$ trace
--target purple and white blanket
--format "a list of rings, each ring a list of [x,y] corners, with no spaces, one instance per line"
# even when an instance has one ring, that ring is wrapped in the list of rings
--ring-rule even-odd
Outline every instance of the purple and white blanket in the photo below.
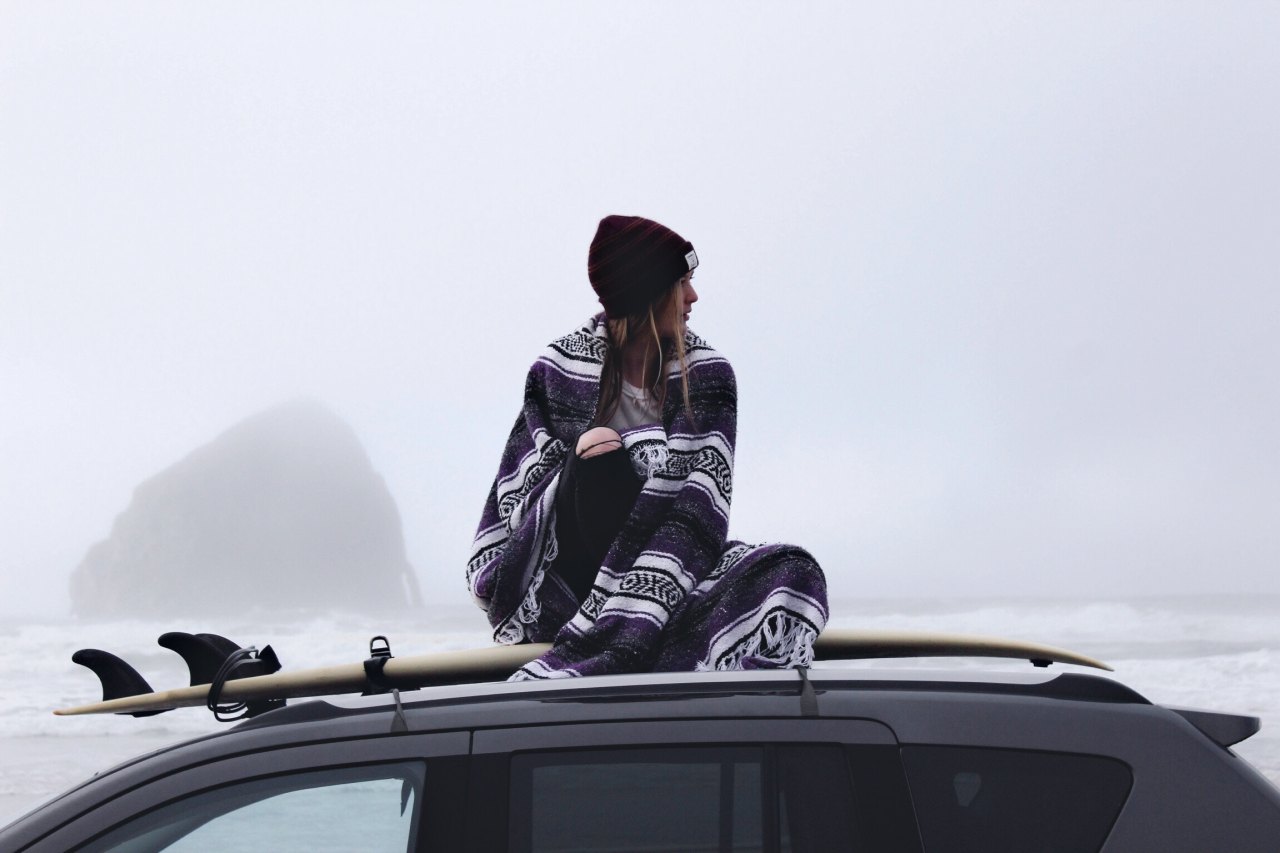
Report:
[[[522,679],[640,671],[808,665],[813,643],[827,619],[825,580],[816,562],[802,549],[787,545],[750,545],[727,541],[736,423],[736,381],[729,362],[690,331],[685,338],[691,417],[685,409],[677,366],[670,369],[662,423],[623,433],[623,442],[644,485],[629,518],[606,555],[590,595],[581,605],[551,566],[557,552],[554,517],[560,474],[578,436],[593,424],[607,342],[603,315],[597,315],[582,327],[550,344],[527,373],[523,408],[508,439],[481,520],[467,568],[467,582],[474,599],[485,610],[498,643],[554,642],[551,650],[512,677]]]

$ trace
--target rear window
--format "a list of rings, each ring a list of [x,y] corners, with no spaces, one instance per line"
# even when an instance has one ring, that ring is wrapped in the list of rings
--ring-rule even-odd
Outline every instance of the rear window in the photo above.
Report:
[[[926,853],[992,853],[1038,851],[1045,853],[1086,853],[1100,850],[1128,795],[1133,775],[1125,763],[1104,757],[1031,751],[928,746],[903,746],[902,755]]]

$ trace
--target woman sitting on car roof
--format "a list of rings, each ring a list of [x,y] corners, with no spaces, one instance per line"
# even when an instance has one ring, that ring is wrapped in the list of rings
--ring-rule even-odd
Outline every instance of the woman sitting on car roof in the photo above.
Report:
[[[793,545],[750,545],[727,540],[736,422],[736,383],[730,363],[685,325],[698,296],[692,281],[698,258],[691,243],[657,222],[635,216],[608,216],[601,221],[588,254],[588,277],[605,311],[550,345],[528,371],[522,408],[502,455],[499,471],[486,501],[466,573],[471,594],[487,614],[498,643],[553,642],[551,650],[512,676],[521,679],[625,672],[803,666],[812,660],[812,645],[827,619],[826,586],[821,568],[807,552]]]

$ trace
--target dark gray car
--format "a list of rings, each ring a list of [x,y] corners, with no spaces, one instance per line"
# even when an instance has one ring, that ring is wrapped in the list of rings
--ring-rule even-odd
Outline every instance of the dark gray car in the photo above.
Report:
[[[301,850],[475,851],[1018,851],[1124,851],[1270,853],[1280,850],[1280,793],[1228,747],[1257,730],[1256,718],[1161,708],[1111,679],[1074,674],[822,670],[636,675],[535,683],[442,686],[396,695],[302,702],[249,720],[223,732],[154,753],[98,775],[0,831],[2,851]]]

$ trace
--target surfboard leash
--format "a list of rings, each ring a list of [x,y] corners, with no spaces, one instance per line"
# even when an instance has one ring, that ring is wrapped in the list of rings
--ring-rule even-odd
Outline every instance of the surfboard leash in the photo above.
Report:
[[[206,705],[219,722],[231,722],[250,717],[285,706],[286,699],[269,699],[223,704],[219,701],[226,682],[234,678],[268,674],[278,671],[282,667],[271,645],[267,645],[260,652],[253,646],[240,648],[230,653],[222,663],[210,685]],[[233,674],[238,668],[251,668],[255,671],[237,675]]]

